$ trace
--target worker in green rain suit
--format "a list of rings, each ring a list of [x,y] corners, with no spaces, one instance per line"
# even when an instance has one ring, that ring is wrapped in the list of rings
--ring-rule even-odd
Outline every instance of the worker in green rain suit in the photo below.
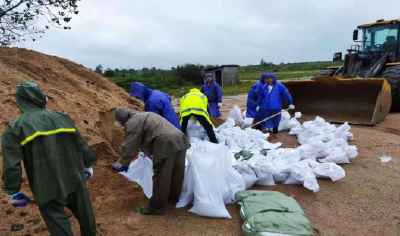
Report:
[[[20,193],[22,178],[21,162],[23,162],[31,190],[44,220],[51,235],[55,236],[71,236],[72,232],[68,218],[64,210],[64,206],[70,209],[80,224],[81,235],[86,236],[96,235],[96,225],[91,203],[85,184],[85,180],[93,175],[92,165],[96,163],[96,157],[76,128],[72,119],[66,114],[49,110],[46,110],[47,98],[43,91],[36,84],[29,82],[23,82],[16,87],[16,102],[22,114],[7,126],[2,136],[3,174],[2,179],[4,184],[3,189],[5,193],[11,195],[11,200],[15,199],[24,194]],[[19,206],[14,203],[14,207]]]

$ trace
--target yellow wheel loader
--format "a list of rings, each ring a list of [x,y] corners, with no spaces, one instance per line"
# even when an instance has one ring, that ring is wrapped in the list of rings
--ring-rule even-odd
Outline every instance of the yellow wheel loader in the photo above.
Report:
[[[389,112],[400,112],[400,19],[387,21],[381,19],[374,23],[361,25],[353,32],[353,41],[361,43],[361,45],[353,45],[345,56],[344,65],[339,67],[329,67],[325,70],[317,73],[311,80],[295,81],[288,81],[282,82],[289,90],[293,98],[296,109],[300,111],[307,117],[320,116],[324,118],[328,121],[341,123],[348,122],[352,124],[373,125],[383,120]],[[361,40],[357,41],[359,31],[362,31],[363,35]]]

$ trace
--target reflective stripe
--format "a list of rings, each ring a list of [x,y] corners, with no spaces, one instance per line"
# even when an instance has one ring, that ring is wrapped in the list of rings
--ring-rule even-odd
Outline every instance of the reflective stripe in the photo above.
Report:
[[[30,136],[29,136],[23,141],[21,143],[22,146],[26,145],[26,144],[34,139],[39,136],[47,136],[59,133],[67,132],[65,133],[75,133],[76,131],[76,129],[74,128],[61,128],[59,129],[49,131],[41,132],[39,131]]]
[[[201,94],[187,94],[184,96],[184,100],[187,96],[192,96],[196,95],[200,97],[201,97],[202,100],[204,100],[205,96],[204,94],[200,95]]]
[[[203,110],[204,109],[198,108],[188,108],[190,109],[183,110],[182,113],[183,115],[183,113],[193,111],[193,110],[196,111],[204,112],[207,116],[209,116],[208,112]]]

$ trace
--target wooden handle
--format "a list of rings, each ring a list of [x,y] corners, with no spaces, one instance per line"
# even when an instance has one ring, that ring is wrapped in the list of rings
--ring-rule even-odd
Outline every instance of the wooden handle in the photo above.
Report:
[[[252,125],[250,126],[253,127],[270,119],[281,114],[286,111],[290,110],[290,108],[286,108],[288,109],[282,110],[282,111],[271,116]]]

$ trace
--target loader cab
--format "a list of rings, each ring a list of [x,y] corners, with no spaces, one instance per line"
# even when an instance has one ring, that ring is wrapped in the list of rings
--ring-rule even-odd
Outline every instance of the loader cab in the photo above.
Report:
[[[389,53],[395,57],[397,62],[399,59],[400,50],[399,43],[400,23],[394,21],[393,23],[383,24],[377,24],[367,27],[358,27],[362,30],[363,34],[361,44],[362,42],[362,51],[365,53],[377,52],[382,51]],[[357,37],[354,31],[353,39]]]

